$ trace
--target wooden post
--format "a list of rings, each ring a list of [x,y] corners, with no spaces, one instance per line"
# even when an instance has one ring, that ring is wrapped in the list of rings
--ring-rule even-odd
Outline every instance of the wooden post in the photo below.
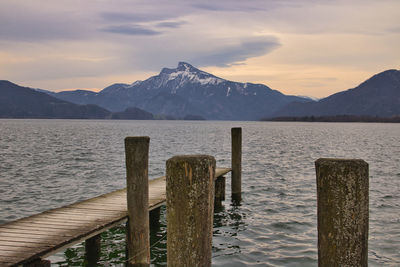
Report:
[[[86,266],[90,267],[94,266],[98,266],[98,261],[100,260],[101,248],[101,235],[99,234],[90,238],[85,241],[85,260],[87,264]]]
[[[151,229],[155,229],[159,228],[160,224],[160,213],[161,207],[158,207],[158,208],[151,210],[149,214],[150,226]]]
[[[318,216],[318,258],[319,266],[368,266],[368,235],[369,213],[369,176],[368,165],[364,160],[324,159],[318,159],[315,163],[316,168],[317,186]]]
[[[215,191],[214,206],[215,208],[219,208],[222,207],[222,201],[225,200],[225,192],[226,178],[223,176],[219,176],[215,181]]]
[[[171,267],[179,266],[211,266],[212,244],[213,211],[214,207],[214,180],[216,160],[213,157],[205,155],[195,155],[193,156],[176,156],[168,160],[166,164],[166,180],[167,224],[167,265]]]
[[[232,199],[235,201],[241,201],[241,172],[242,150],[242,128],[232,128],[231,130],[232,148],[231,153],[232,153],[231,157],[232,163],[231,161],[232,167],[232,180],[231,185]]]
[[[126,167],[127,175],[127,205],[128,217],[127,240],[127,264],[130,266],[149,266],[150,262],[149,222],[148,199],[149,201],[148,180],[148,158],[150,137],[127,137],[125,141]]]
[[[51,266],[51,262],[48,260],[38,259],[36,260],[35,260],[31,262],[23,264],[23,267],[49,267]]]

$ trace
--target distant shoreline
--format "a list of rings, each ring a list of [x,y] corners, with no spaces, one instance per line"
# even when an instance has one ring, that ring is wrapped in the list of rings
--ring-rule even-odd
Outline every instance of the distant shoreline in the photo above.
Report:
[[[288,116],[281,117],[265,118],[261,119],[261,121],[280,121],[285,122],[283,121],[290,122],[356,122],[377,123],[375,122],[384,123],[400,123],[400,115],[391,117],[364,116],[348,115],[336,115],[334,116],[298,116],[300,117]]]

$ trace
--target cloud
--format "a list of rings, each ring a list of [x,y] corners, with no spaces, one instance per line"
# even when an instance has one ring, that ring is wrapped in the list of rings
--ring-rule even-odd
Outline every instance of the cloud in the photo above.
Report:
[[[70,40],[86,38],[87,34],[87,23],[79,23],[77,18],[73,16],[59,16],[55,14],[39,12],[33,12],[28,16],[22,16],[6,10],[2,10],[0,5],[0,39],[4,41],[6,40],[21,41],[33,41],[64,40]]]
[[[272,51],[280,46],[279,41],[274,37],[266,37],[262,38],[258,38],[254,40],[245,40],[240,43],[236,45],[227,46],[220,48],[215,51],[203,52],[201,56],[196,56],[189,61],[198,66],[212,66],[227,67],[233,65],[237,65],[246,60],[250,58],[264,55]]]
[[[178,28],[183,25],[188,23],[184,21],[165,21],[167,22],[162,22],[157,24],[156,26],[158,27],[165,28]]]
[[[115,12],[104,12],[99,15],[105,20],[105,21],[113,23],[114,22],[146,22],[161,21],[169,19],[176,17],[175,16],[168,14],[162,14],[153,11],[152,13],[137,13]]]
[[[300,68],[302,77],[305,69],[312,67],[317,70],[326,68],[326,73],[339,69],[367,69],[398,67],[397,51],[400,36],[398,11],[400,7],[400,0],[267,0],[205,0],[201,1],[195,0],[117,0],[111,1],[49,0],[26,1],[22,0],[0,0],[0,73],[16,80],[24,79],[35,80],[40,88],[40,81],[77,81],[76,87],[94,87],[90,84],[80,84],[78,80],[91,82],[105,76],[118,82],[121,76],[125,76],[132,80],[146,78],[134,76],[140,73],[153,74],[163,67],[176,66],[178,61],[187,61],[202,68],[209,67],[219,73],[224,72],[233,80],[242,75],[242,80],[251,82],[256,70],[262,78],[268,73],[281,72],[284,78],[291,67],[296,74]],[[288,87],[282,78],[276,88]],[[68,87],[74,87],[72,83],[68,83]],[[254,78],[258,83],[262,80]]]
[[[116,26],[109,26],[105,28],[101,29],[101,31],[118,34],[129,35],[142,35],[146,36],[157,35],[162,34],[162,32],[153,30],[143,26],[137,25],[118,25]]]
[[[185,36],[177,39],[175,35],[166,34],[153,37],[152,41],[147,43],[145,39],[134,40],[140,49],[134,49],[126,42],[119,47],[120,58],[119,67],[129,70],[136,69],[146,71],[158,72],[162,67],[174,66],[180,61],[184,61],[192,64],[198,67],[207,67],[212,66],[225,67],[242,64],[248,59],[264,55],[270,53],[276,49],[281,45],[278,39],[272,36],[254,37],[249,36],[238,38],[220,39],[222,38],[205,38],[201,35],[197,36]]]
[[[224,2],[214,1],[216,2],[202,3],[195,3],[191,5],[195,8],[207,11],[232,11],[249,12],[258,11],[264,9],[264,7],[260,5],[254,5],[254,3],[247,3],[247,1],[232,1],[228,3]]]
[[[391,27],[393,28],[389,28],[387,31],[391,33],[400,33],[400,27]]]

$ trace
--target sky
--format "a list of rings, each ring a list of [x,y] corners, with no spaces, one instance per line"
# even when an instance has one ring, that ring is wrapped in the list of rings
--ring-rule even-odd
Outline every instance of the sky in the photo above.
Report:
[[[389,69],[400,69],[400,0],[230,0],[90,0],[0,0],[0,80],[9,80],[20,85],[56,91],[78,89],[100,90],[114,83],[132,83],[158,74],[163,67],[175,68],[181,60],[222,78],[239,82],[261,83],[286,94],[319,97],[324,97],[356,86],[376,73]]]

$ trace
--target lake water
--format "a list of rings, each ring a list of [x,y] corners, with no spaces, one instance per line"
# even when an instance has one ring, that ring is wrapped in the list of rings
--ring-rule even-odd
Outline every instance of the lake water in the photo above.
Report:
[[[187,121],[102,121],[80,120],[0,120],[0,224],[46,210],[72,203],[125,187],[124,147],[122,142],[126,136],[150,136],[150,151],[149,176],[155,178],[165,174],[165,160],[177,154],[208,154],[214,156],[219,167],[230,167],[230,127],[243,127],[243,155],[242,180],[243,200],[240,206],[232,205],[230,199],[230,175],[227,176],[227,198],[222,209],[217,211],[214,218],[213,255],[213,266],[317,266],[316,187],[314,161],[320,157],[361,158],[368,162],[370,167],[370,205],[369,266],[400,266],[400,124],[247,122]],[[122,226],[103,233],[101,266],[122,265],[125,259],[124,230]],[[165,209],[162,209],[161,228],[152,234],[152,261],[154,265],[166,265]],[[54,266],[81,266],[83,261],[84,246],[80,244],[50,257]]]

